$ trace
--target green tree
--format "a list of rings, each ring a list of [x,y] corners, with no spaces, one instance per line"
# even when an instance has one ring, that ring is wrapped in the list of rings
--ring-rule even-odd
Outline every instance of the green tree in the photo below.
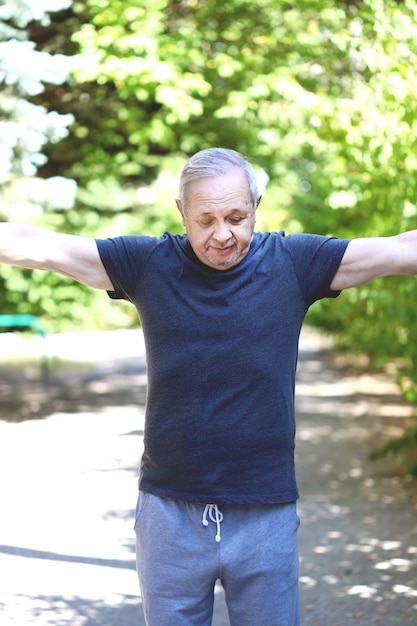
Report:
[[[304,145],[297,165],[300,184],[294,199],[294,212],[303,229],[349,237],[362,236],[390,236],[400,231],[416,228],[417,202],[416,116],[417,112],[415,97],[417,45],[417,8],[414,2],[384,2],[377,0],[365,0],[345,28],[333,34],[332,39],[352,65],[351,74],[343,77],[344,88],[336,98],[315,92],[308,113],[314,129],[309,143]],[[373,367],[395,366],[397,378],[406,399],[417,405],[417,336],[415,326],[417,295],[415,276],[377,281],[346,293],[336,304],[323,303],[311,313],[310,320],[335,333],[340,347],[369,355]],[[383,450],[397,454],[402,454],[402,444],[415,449],[416,429],[399,441],[389,445]],[[417,462],[411,461],[408,468],[417,475]]]

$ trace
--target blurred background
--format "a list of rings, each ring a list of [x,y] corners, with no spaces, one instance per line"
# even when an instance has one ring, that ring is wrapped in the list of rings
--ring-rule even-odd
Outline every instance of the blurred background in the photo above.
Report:
[[[328,234],[346,238],[362,236],[387,236],[416,227],[417,199],[417,4],[411,0],[228,0],[70,0],[2,0],[0,8],[0,221],[25,221],[51,229],[93,237],[140,233],[159,236],[166,230],[182,232],[175,205],[179,172],[187,157],[199,149],[217,145],[242,151],[254,164],[265,192],[258,216],[257,229]],[[306,320],[332,337],[339,352],[351,356],[355,366],[388,373],[396,380],[407,402],[417,405],[417,369],[416,278],[382,279],[344,294],[335,302],[318,303]],[[106,297],[60,276],[2,266],[0,273],[0,313],[37,315],[47,333],[138,328],[135,310],[124,303],[107,303]],[[414,421],[386,450],[405,463],[408,471],[417,475],[417,431]]]

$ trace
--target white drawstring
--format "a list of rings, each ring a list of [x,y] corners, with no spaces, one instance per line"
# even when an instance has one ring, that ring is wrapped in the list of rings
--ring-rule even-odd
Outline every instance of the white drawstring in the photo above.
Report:
[[[207,527],[209,524],[207,517],[208,516],[210,520],[216,524],[217,532],[215,538],[216,542],[221,542],[220,528],[220,524],[223,520],[223,515],[218,508],[217,504],[206,504],[203,515],[202,524]]]

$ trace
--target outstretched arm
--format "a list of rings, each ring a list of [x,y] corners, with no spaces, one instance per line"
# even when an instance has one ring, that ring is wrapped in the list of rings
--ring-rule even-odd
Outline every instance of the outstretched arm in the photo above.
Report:
[[[347,247],[345,254],[331,284],[332,290],[339,290],[353,287],[384,276],[417,274],[417,229],[391,237],[382,237],[360,238],[352,240]]]
[[[32,269],[50,270],[71,277],[77,281],[98,289],[112,290],[113,286],[101,261],[94,239],[65,234],[56,233],[29,225],[13,223],[0,223],[0,263],[4,263]]]

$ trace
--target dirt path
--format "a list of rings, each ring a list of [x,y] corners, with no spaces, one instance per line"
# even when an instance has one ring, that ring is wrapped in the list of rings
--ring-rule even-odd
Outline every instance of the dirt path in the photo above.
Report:
[[[12,346],[0,341],[0,622],[2,626],[30,624],[64,626],[143,626],[135,571],[133,524],[138,459],[141,453],[146,375],[140,331],[123,333],[51,339],[48,351],[52,355],[50,376],[46,382],[39,379],[38,344],[33,348],[34,360],[12,360],[9,355],[20,350],[15,338]],[[302,610],[302,626],[401,625],[417,623],[417,530],[416,499],[410,485],[394,477],[387,463],[368,463],[369,445],[388,429],[395,429],[396,415],[408,413],[389,381],[381,377],[350,377],[330,360],[317,336],[306,331],[301,342],[297,405],[298,425],[297,461],[301,498],[299,508],[302,524],[300,534]],[[228,626],[222,592],[218,590],[213,626]],[[54,352],[68,359],[65,365],[54,360]],[[107,361],[106,352],[121,358]]]
[[[368,456],[373,443],[385,439],[388,430],[393,433],[398,416],[406,416],[411,411],[400,401],[395,385],[385,376],[350,376],[323,352],[317,351],[318,346],[313,335],[310,342],[304,341],[299,370],[297,401],[298,439],[297,451],[299,484],[301,495],[299,510],[302,521],[300,532],[301,578],[303,626],[397,625],[417,624],[417,512],[415,487],[395,477],[386,462],[369,463]]]

